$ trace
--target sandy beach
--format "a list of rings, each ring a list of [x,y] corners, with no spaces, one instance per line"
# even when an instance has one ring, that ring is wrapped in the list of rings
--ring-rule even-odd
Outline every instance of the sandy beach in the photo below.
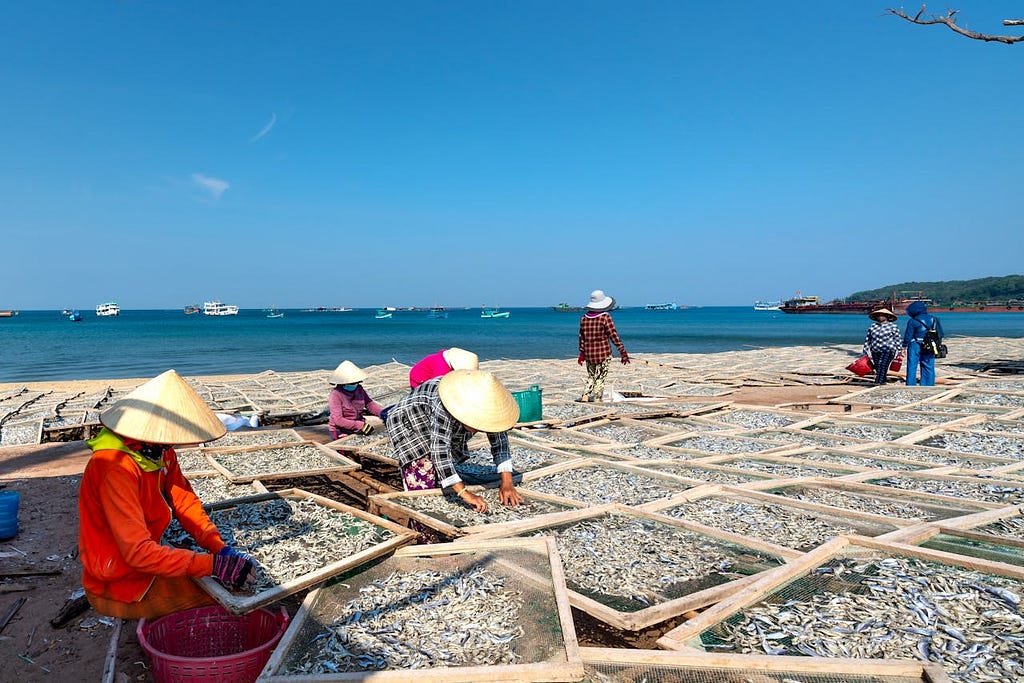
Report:
[[[83,441],[0,447],[0,487],[21,492],[20,534],[0,545],[0,616],[21,597],[26,599],[0,634],[0,658],[4,663],[3,680],[101,680],[116,620],[102,619],[90,610],[59,630],[49,624],[79,584],[80,566],[77,557],[77,486],[90,454]],[[829,400],[871,386],[842,369],[859,354],[859,344],[823,347],[802,347],[709,354],[637,354],[629,366],[612,365],[608,388],[628,396],[694,396],[704,388],[725,387],[721,399],[735,404],[781,407],[812,413],[844,412],[847,408]],[[1024,357],[1024,340],[1001,338],[953,338],[948,340],[951,356],[937,364],[937,373],[947,387],[979,377],[1013,377],[998,371],[1017,368]],[[535,384],[543,387],[545,404],[571,401],[578,396],[585,372],[571,359],[533,361],[491,361],[483,364],[514,390]],[[133,621],[122,625],[115,657],[107,666],[109,681],[151,681],[147,660],[136,641]],[[0,384],[0,394],[22,389],[33,392],[75,394],[113,389],[123,393],[149,378],[12,383]],[[400,392],[408,367],[393,363],[369,368],[368,389],[372,395]],[[227,386],[250,379],[246,376],[219,375],[193,378],[209,386]],[[325,425],[297,426],[302,437],[322,444],[329,441]],[[636,634],[635,644],[650,648],[659,633],[655,629]],[[597,631],[580,633],[581,645],[606,645]]]

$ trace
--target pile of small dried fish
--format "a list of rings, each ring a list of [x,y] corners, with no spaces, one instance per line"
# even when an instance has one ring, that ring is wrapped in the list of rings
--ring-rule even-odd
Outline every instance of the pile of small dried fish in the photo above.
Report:
[[[939,495],[1013,505],[1024,504],[1024,487],[959,480],[913,478],[905,476],[894,475],[884,478],[870,480],[868,483],[904,490],[910,490]]]
[[[954,453],[937,450],[927,450],[922,448],[891,446],[883,446],[860,451],[863,453],[924,463],[935,466],[952,466],[968,468],[986,468],[1001,464],[997,461],[988,461]],[[1007,459],[1003,464],[1011,462]]]
[[[975,528],[973,531],[1020,539],[1024,539],[1024,515],[1018,514],[1012,517],[1005,518],[989,524]]]
[[[996,457],[1009,458],[1017,460],[1024,460],[1024,438],[1004,437],[990,434],[955,432],[948,432],[941,434],[935,435],[921,442],[921,445],[930,446],[968,453],[973,453]]]
[[[752,556],[766,568],[780,564],[777,559],[733,546],[716,538],[648,520],[616,514],[610,514],[600,519],[585,520],[560,528],[542,530],[536,536],[553,535],[566,573],[567,583],[578,592],[626,598],[641,608],[662,602],[676,595],[685,583],[707,581],[707,587],[743,577],[737,570],[737,554],[746,553],[747,562]]]
[[[544,476],[538,479],[523,482],[522,487],[529,490],[570,499],[592,505],[616,502],[628,505],[639,505],[670,496],[690,487],[683,483],[614,468],[595,465],[574,468]]]
[[[407,573],[396,572],[361,587],[359,597],[347,603],[338,617],[326,628],[327,632],[315,637],[301,657],[287,668],[286,674],[314,674],[437,667],[509,665],[517,663],[523,656],[515,652],[515,641],[524,635],[520,614],[523,604],[522,595],[505,587],[506,577],[492,570],[472,566],[452,573],[430,570]]]
[[[544,451],[516,445],[510,445],[510,453],[514,472],[526,472],[567,460],[569,458]],[[489,448],[469,450],[469,457],[458,464],[460,469],[470,466],[475,466],[484,468],[492,474],[496,471],[493,458]]]
[[[905,428],[901,429],[892,426],[874,425],[864,425],[848,423],[824,421],[804,428],[808,431],[825,433],[869,441],[891,441],[906,435],[914,430]]]
[[[226,543],[256,559],[260,563],[253,592],[257,593],[272,587],[285,584],[304,575],[351,556],[393,537],[393,532],[368,522],[346,512],[325,506],[312,499],[276,499],[252,503],[245,503],[226,509],[208,513]],[[166,540],[172,545],[197,549],[192,538],[174,521],[165,534]]]
[[[930,412],[915,412],[907,411],[903,412],[890,410],[872,410],[855,415],[858,420],[915,423],[920,424],[940,424],[954,420],[959,419],[962,415]]]
[[[840,508],[904,519],[917,520],[934,520],[938,515],[916,505],[895,500],[841,491],[829,488],[821,488],[794,486],[770,491],[773,494]]]
[[[813,548],[838,535],[864,533],[863,528],[830,522],[821,515],[799,508],[766,502],[733,500],[712,496],[676,505],[662,512],[667,515],[699,522],[708,526],[774,543],[803,551]],[[894,526],[883,531],[893,531]]]
[[[197,449],[190,449],[186,450],[176,451],[176,455],[179,467],[184,474],[196,472],[202,472],[213,471],[214,467],[209,461],[204,451]]]
[[[1017,408],[1024,407],[1024,395],[992,393],[978,393],[966,391],[951,398],[949,402],[955,405],[972,405],[1010,407]]]
[[[320,470],[342,467],[343,463],[329,456],[314,444],[310,443],[228,453],[212,453],[211,457],[232,474],[240,477],[283,472],[294,472]]]
[[[726,469],[716,469],[707,467],[689,466],[685,464],[659,463],[653,467],[646,464],[640,466],[659,472],[667,473],[686,478],[711,483],[730,485],[736,485],[758,480],[763,480],[767,477],[756,474],[739,471],[730,471]]]
[[[248,446],[259,446],[274,445],[284,443],[294,443],[303,439],[291,430],[264,430],[262,431],[249,431],[229,432],[219,439],[203,444],[204,446],[218,448]]]
[[[517,434],[527,438],[531,438],[558,443],[582,445],[594,445],[595,441],[584,436],[570,429],[558,428],[552,428],[550,429],[539,429],[523,430]]]
[[[778,447],[777,443],[767,443],[726,436],[696,435],[694,436],[685,436],[681,439],[669,442],[666,445],[698,452],[714,454],[733,454],[754,453]]]
[[[577,427],[577,431],[622,444],[637,444],[643,441],[665,435],[665,432],[642,428],[636,425],[611,423],[601,425]]]
[[[454,495],[420,495],[403,497],[392,501],[404,507],[427,515],[459,527],[501,523],[518,521],[550,513],[565,511],[570,506],[526,497],[523,503],[515,507],[510,507],[501,503],[497,489],[485,489],[477,492],[488,504],[488,513],[478,513]]]
[[[786,426],[796,423],[796,419],[783,415],[766,411],[760,411],[744,409],[736,409],[719,412],[706,416],[716,421],[725,423],[749,430],[758,429],[767,429]]]
[[[600,406],[596,406],[580,403],[555,403],[543,405],[543,413],[545,417],[557,419],[569,424],[584,418],[589,418],[606,413],[607,409]]]
[[[907,389],[895,389],[883,387],[879,387],[867,391],[849,400],[848,403],[879,405],[906,405],[918,402],[944,392],[946,389],[936,389],[932,390],[923,388]]]
[[[251,483],[235,484],[218,474],[209,476],[193,477],[188,480],[194,492],[204,504],[223,501],[241,497],[255,495],[263,492],[256,489]]]
[[[1024,381],[1020,380],[974,380],[970,382],[970,388],[975,389],[989,390],[1020,393],[1024,393]]]
[[[964,427],[967,431],[984,432],[998,432],[1012,434],[1024,435],[1024,422],[1017,420],[1001,420],[989,419],[989,420]]]
[[[726,462],[715,463],[721,466],[767,474],[775,477],[784,478],[809,477],[834,477],[852,473],[847,471],[797,463],[788,463],[772,460],[742,459],[737,459]]]
[[[870,469],[903,470],[909,471],[926,468],[926,465],[918,465],[891,460],[886,460],[835,450],[816,450],[795,454],[790,457],[808,460],[841,464]]]
[[[818,593],[780,603],[762,603],[743,610],[738,621],[722,623],[716,636],[724,642],[715,649],[732,649],[744,653],[890,659],[899,658],[938,662],[952,679],[967,682],[1023,680],[1024,674],[1024,618],[1020,613],[1023,584],[1019,581],[955,567],[902,558],[863,560],[851,558],[834,560],[813,571],[811,581],[822,588]],[[832,577],[843,582],[842,592],[834,592],[826,587]],[[859,590],[850,590],[849,584],[859,584]]]
[[[642,445],[639,444],[627,447],[608,448],[607,452],[620,457],[647,460],[657,460],[670,459],[689,460],[694,458],[693,454],[686,453],[664,449],[654,446]]]

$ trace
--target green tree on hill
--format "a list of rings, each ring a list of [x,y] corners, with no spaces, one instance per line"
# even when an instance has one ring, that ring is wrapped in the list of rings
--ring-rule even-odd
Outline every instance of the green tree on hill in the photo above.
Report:
[[[919,297],[931,299],[936,305],[949,306],[956,304],[972,304],[988,302],[1005,302],[1011,300],[1024,300],[1024,275],[1010,275],[1001,277],[990,277],[970,280],[926,282],[907,282],[885,286],[877,289],[855,292],[848,297],[853,300],[889,299],[895,291],[897,299],[904,297],[910,298]]]

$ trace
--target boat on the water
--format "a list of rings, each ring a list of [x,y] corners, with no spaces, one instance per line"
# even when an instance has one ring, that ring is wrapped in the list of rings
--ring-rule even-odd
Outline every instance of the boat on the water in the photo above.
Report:
[[[201,313],[203,309],[197,304],[193,304],[184,307],[184,314],[189,315]]]
[[[81,313],[77,310],[71,310],[67,315],[68,319],[73,322],[79,322],[83,320]]]
[[[12,317],[19,314],[19,311],[13,310],[0,310],[0,318],[5,318]]]
[[[267,313],[266,318],[284,318],[284,312],[280,311],[275,308],[267,309]]]
[[[768,311],[779,310],[783,302],[779,301],[759,300],[754,303],[753,309],[756,311]]]
[[[427,315],[427,319],[448,319],[448,309],[442,306],[433,306],[428,310]]]
[[[354,309],[346,307],[326,307],[320,306],[318,307],[314,307],[302,309],[304,313],[305,312],[346,312],[351,311]]]
[[[582,310],[582,307],[578,306],[571,306],[566,302],[560,302],[557,306],[553,306],[551,309],[560,312],[578,312]]]
[[[968,303],[955,302],[947,305],[936,304],[930,299],[922,296],[906,297],[897,297],[896,292],[889,299],[863,300],[834,300],[823,304],[817,296],[801,296],[799,292],[795,298],[787,300],[779,308],[783,313],[802,314],[850,314],[865,315],[880,308],[887,308],[897,315],[906,315],[907,306],[916,301],[925,303],[930,313],[988,313],[1003,312],[1024,313],[1024,299],[1010,299],[1003,301],[991,301]]]
[[[846,301],[838,299],[823,303],[818,296],[803,296],[798,292],[796,297],[784,301],[778,310],[788,314],[851,314],[866,315],[876,309],[888,306],[889,302],[884,300],[862,301]]]
[[[228,305],[218,301],[208,301],[203,303],[203,314],[210,316],[234,316],[238,315],[239,309],[237,305]]]
[[[120,312],[119,305],[115,302],[107,302],[96,306],[96,315],[102,317],[114,317],[119,316]]]
[[[509,311],[502,311],[498,308],[482,307],[480,318],[507,318],[511,315]]]
[[[663,302],[665,303],[648,304],[644,306],[645,310],[676,310],[680,307],[674,302]]]
[[[383,308],[381,309],[377,309],[375,316],[375,319],[390,319],[393,315],[392,311]]]

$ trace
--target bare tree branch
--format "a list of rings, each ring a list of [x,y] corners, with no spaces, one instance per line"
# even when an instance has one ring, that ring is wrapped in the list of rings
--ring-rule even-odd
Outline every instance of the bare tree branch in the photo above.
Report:
[[[887,8],[886,12],[912,23],[920,25],[927,25],[944,24],[953,31],[966,37],[976,40],[1009,44],[1024,42],[1024,36],[1006,36],[981,33],[970,30],[957,24],[956,16],[960,11],[951,9],[944,15],[932,15],[927,18],[921,18],[926,10],[926,5],[923,4],[917,14],[912,17],[907,14],[902,7],[898,9],[892,8]],[[1002,22],[1004,26],[1024,26],[1024,19],[1007,19]]]

